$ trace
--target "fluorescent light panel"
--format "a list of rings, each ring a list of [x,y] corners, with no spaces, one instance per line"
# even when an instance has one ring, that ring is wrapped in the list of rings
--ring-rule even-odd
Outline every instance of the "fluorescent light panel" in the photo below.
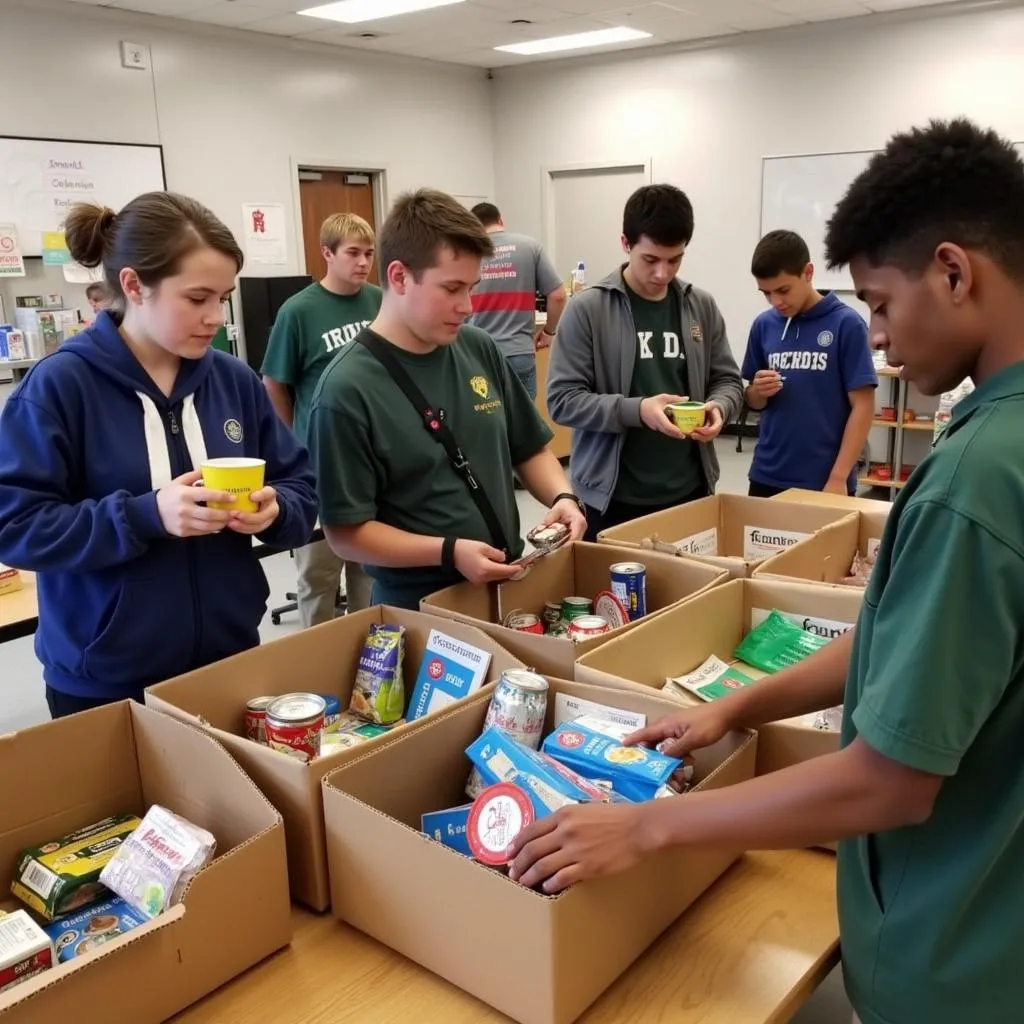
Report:
[[[533,55],[609,45],[652,37],[651,33],[625,27],[615,27],[606,29],[529,41],[495,47],[495,50],[522,55]]]
[[[385,18],[464,2],[464,0],[340,0],[337,2],[298,11],[300,15],[351,24]]]

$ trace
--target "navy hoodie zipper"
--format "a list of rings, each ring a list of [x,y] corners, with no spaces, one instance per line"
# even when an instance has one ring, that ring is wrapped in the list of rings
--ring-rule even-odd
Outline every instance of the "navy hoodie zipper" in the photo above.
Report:
[[[198,664],[201,644],[200,642],[201,618],[199,606],[200,598],[196,568],[194,538],[185,538],[189,579],[193,599],[194,637],[193,651],[190,663],[194,665]],[[177,457],[178,471],[175,476],[186,472],[185,467],[191,464],[191,457],[184,442],[175,410],[173,406],[168,409],[168,418],[172,440]],[[179,403],[179,410],[184,403]]]

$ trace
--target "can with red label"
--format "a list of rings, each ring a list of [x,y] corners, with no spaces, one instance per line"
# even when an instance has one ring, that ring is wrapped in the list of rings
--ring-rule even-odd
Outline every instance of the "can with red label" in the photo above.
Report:
[[[260,696],[248,700],[246,704],[244,725],[246,738],[263,745],[267,743],[265,726],[266,708],[278,698],[274,696]]]
[[[475,859],[486,865],[498,867],[508,863],[507,848],[519,833],[534,821],[534,812],[532,802],[529,797],[520,787],[508,782],[501,782],[485,788],[475,800],[469,812],[466,833],[469,846]]]
[[[544,630],[542,622],[537,615],[525,611],[515,610],[507,615],[503,621],[503,627],[519,631],[534,634],[543,634]]]
[[[573,620],[569,623],[568,630],[569,639],[577,643],[607,634],[612,630],[607,620],[600,616],[594,615],[584,615]]]
[[[265,727],[268,745],[301,761],[308,761],[320,755],[326,705],[322,696],[310,693],[292,693],[275,699],[266,709]]]

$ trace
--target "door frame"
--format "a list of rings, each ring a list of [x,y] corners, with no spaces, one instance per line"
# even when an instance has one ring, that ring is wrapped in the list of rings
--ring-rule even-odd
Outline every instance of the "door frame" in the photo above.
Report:
[[[302,273],[304,268],[300,264],[305,251],[302,224],[302,210],[299,171],[319,171],[344,172],[370,175],[374,207],[375,230],[379,232],[389,207],[388,196],[388,181],[390,168],[386,165],[371,161],[342,161],[335,158],[292,157],[290,161],[294,229],[297,273]]]
[[[555,245],[554,177],[558,174],[585,171],[604,171],[642,167],[648,184],[653,183],[653,158],[624,159],[605,161],[587,161],[545,166],[541,167],[541,214],[542,236],[545,249],[553,261],[557,261],[558,257]]]

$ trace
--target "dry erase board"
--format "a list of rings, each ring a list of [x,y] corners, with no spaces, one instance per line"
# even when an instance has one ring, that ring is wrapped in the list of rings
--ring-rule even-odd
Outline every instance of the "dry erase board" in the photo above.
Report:
[[[798,232],[807,242],[815,268],[815,283],[821,288],[852,291],[853,283],[847,268],[831,271],[826,268],[824,256],[824,240],[826,227],[835,207],[854,179],[866,166],[874,151],[860,151],[763,158],[762,181],[761,233],[776,229],[788,229]],[[1017,148],[1024,157],[1024,143],[1017,143]]]
[[[141,193],[166,188],[161,146],[100,143],[0,136],[0,223],[15,223],[22,251],[26,256],[38,256],[41,252],[43,231],[59,230],[70,207],[79,201],[96,201],[117,210]]]

